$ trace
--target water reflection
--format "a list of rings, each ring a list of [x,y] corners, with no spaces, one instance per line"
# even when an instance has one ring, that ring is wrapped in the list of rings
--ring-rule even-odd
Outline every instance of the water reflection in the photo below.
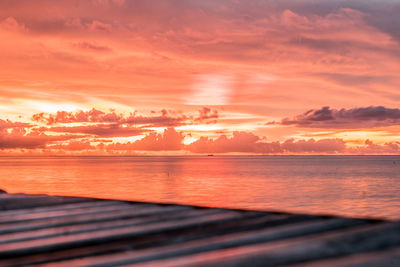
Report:
[[[190,204],[206,206],[287,211],[309,213],[319,213],[396,218],[400,218],[400,156],[319,156],[309,157],[289,156],[271,157],[231,156],[219,157],[212,157],[32,157],[28,158],[8,157],[0,158],[0,187],[10,192],[43,193],[59,195],[84,196],[130,200]]]

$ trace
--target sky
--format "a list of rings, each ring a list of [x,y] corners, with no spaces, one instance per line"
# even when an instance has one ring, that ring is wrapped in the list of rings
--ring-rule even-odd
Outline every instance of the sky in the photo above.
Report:
[[[392,0],[309,1],[267,0],[160,0],[156,1],[138,0],[0,0],[0,155],[178,155],[223,153],[236,154],[400,154],[400,146],[400,2]]]

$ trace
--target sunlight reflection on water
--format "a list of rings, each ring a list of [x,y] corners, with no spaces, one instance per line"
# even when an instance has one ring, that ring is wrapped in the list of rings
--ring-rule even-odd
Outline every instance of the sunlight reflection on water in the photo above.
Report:
[[[44,193],[58,195],[83,196],[141,201],[176,203],[206,206],[313,213],[336,214],[361,217],[369,216],[396,219],[400,218],[400,156],[216,156],[160,157],[0,157],[0,187],[11,193],[21,192],[30,193]]]

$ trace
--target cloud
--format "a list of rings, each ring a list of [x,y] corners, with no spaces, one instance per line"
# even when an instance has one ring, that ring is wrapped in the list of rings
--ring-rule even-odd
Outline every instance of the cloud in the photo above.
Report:
[[[338,73],[319,73],[315,75],[321,77],[322,77],[328,80],[344,85],[354,86],[359,85],[364,85],[384,83],[392,82],[392,81],[394,77],[382,75],[383,76],[371,75],[356,74]]]
[[[85,41],[81,42],[72,43],[74,44],[72,45],[76,48],[89,51],[100,52],[110,52],[112,49],[109,47],[102,45],[100,45],[93,43]]]
[[[81,136],[72,135],[68,135],[50,136],[43,133],[37,131],[29,132],[23,128],[12,128],[12,130],[8,131],[4,129],[0,132],[0,149],[12,149],[21,148],[25,149],[44,148],[48,144],[53,142],[62,141],[73,139],[81,137]]]
[[[389,142],[382,144],[376,144],[371,141],[371,140],[367,139],[364,146],[360,146],[348,149],[348,152],[354,154],[399,154],[400,152],[400,142]]]
[[[114,112],[106,113],[102,111],[93,108],[89,111],[84,111],[80,110],[76,112],[58,111],[54,114],[48,113],[37,113],[32,116],[32,120],[38,122],[44,122],[50,125],[57,123],[63,123],[86,122],[109,122],[114,123],[122,121],[122,115],[118,115]]]
[[[91,145],[92,144],[88,141],[70,141],[66,144],[60,144],[50,145],[46,146],[46,149],[54,149],[64,151],[81,151],[86,150],[84,151],[91,150],[95,150],[96,148],[95,146]]]
[[[19,32],[23,32],[27,31],[27,29],[23,23],[19,23],[14,17],[9,17],[0,22],[0,28],[8,31]]]
[[[132,143],[130,142],[122,144],[120,143],[109,144],[106,148],[111,151],[116,150],[121,150],[132,151],[136,150],[145,151],[164,151],[179,150],[183,149],[183,143],[184,137],[182,133],[178,133],[174,128],[169,128],[164,130],[163,134],[158,134],[153,132],[141,139]]]
[[[305,140],[299,140],[289,139],[282,143],[281,147],[283,151],[294,154],[298,153],[302,154],[303,153],[342,153],[346,151],[345,142],[341,139],[322,139],[317,141],[313,139]]]
[[[162,111],[161,109],[161,115],[152,115],[148,116],[132,114],[123,121],[126,123],[138,125],[143,125],[149,127],[170,127],[177,126],[185,124],[185,123],[190,118],[183,114],[180,114],[176,116],[169,115],[167,110],[163,109]],[[153,114],[155,113],[154,111]]]
[[[244,132],[234,132],[232,137],[229,137],[222,135],[216,139],[210,139],[206,137],[202,137],[198,140],[186,146],[186,149],[195,153],[235,153],[233,152],[250,153],[279,154],[284,153],[294,154],[313,153],[329,153],[327,154],[344,152],[346,147],[344,141],[340,139],[323,139],[317,141],[313,139],[305,140],[295,140],[291,139],[281,143],[279,142],[262,142],[260,138],[252,133]]]
[[[108,137],[109,135],[126,136],[137,135],[142,130],[134,129],[113,129],[113,126],[108,125],[103,128],[94,126],[70,127],[55,127],[51,128],[41,127],[31,124],[0,119],[0,150],[8,149],[47,149],[47,148],[60,150],[73,151],[94,149],[95,147],[91,145],[88,136],[82,135],[82,133]],[[98,140],[94,139],[95,142],[107,142],[112,140]],[[60,135],[54,135],[54,132],[63,133]],[[52,136],[44,132],[53,132]],[[66,143],[65,141],[70,141]]]
[[[394,108],[387,108],[383,106],[373,106],[348,109],[332,109],[327,106],[320,109],[311,109],[304,113],[291,118],[285,118],[278,124],[285,125],[294,125],[300,127],[331,128],[342,128],[349,129],[386,126],[396,125],[400,125],[400,109]]]
[[[400,142],[388,142],[381,144],[377,144],[367,139],[364,145],[354,146],[347,146],[345,140],[336,138],[316,139],[291,139],[281,142],[269,142],[251,132],[233,132],[232,136],[222,135],[214,139],[203,136],[196,141],[186,146],[183,142],[186,136],[181,132],[177,132],[174,128],[170,127],[159,133],[127,125],[123,126],[117,123],[98,123],[93,125],[40,127],[30,124],[0,119],[0,150],[25,149],[42,149],[50,151],[87,153],[113,153],[117,151],[123,151],[128,153],[136,151],[185,151],[193,153],[237,153],[260,154],[396,154],[400,153]],[[336,112],[327,112],[328,107],[312,115],[313,121],[324,121],[333,119]],[[138,136],[145,135],[142,139],[132,142],[123,143],[101,138]],[[214,114],[211,110],[203,109],[202,113],[207,119]],[[104,117],[96,117],[96,114],[107,115],[92,111],[94,120],[104,120]],[[368,112],[364,111],[360,113],[352,112],[362,117]],[[46,132],[63,133],[62,135],[50,135]],[[112,116],[107,120],[118,121],[117,117]],[[92,145],[93,141],[98,145]]]
[[[1,132],[7,129],[14,128],[20,128],[29,127],[32,125],[28,123],[17,122],[13,122],[7,119],[8,120],[4,120],[0,119],[0,132]]]
[[[93,20],[92,23],[88,24],[87,23],[87,28],[92,31],[98,31],[107,32],[111,32],[112,30],[112,25],[110,24],[104,23],[97,20]]]
[[[225,135],[222,135],[216,139],[210,139],[207,137],[202,137],[198,140],[190,144],[185,147],[190,151],[196,153],[218,153],[241,152],[249,152],[249,153],[257,151],[257,142],[259,141],[259,137],[251,133],[243,132],[233,132],[233,136],[230,138]]]
[[[108,7],[109,7],[109,5],[113,4],[119,6],[123,6],[125,2],[125,0],[92,0],[95,5],[103,6]]]
[[[78,133],[85,134],[94,135],[98,137],[124,137],[135,136],[143,134],[145,130],[139,128],[128,126],[124,127],[119,124],[113,124],[107,124],[85,125],[81,126],[63,127],[48,127],[46,128],[44,127],[40,129],[44,131],[63,133]]]
[[[204,121],[210,122],[211,119],[211,122],[215,123],[219,116],[217,110],[211,110],[210,108],[204,107],[203,108],[199,110],[199,117],[195,118],[195,120],[203,122]]]
[[[317,5],[314,0],[294,1],[255,0],[186,1],[160,0],[156,5],[150,1],[96,0],[60,1],[38,0],[33,1],[9,0],[0,3],[0,110],[4,118],[31,117],[34,112],[66,109],[61,103],[70,103],[78,107],[97,106],[97,110],[35,114],[32,123],[40,127],[47,123],[46,134],[62,133],[87,135],[89,140],[96,137],[135,136],[139,134],[135,128],[172,127],[197,124],[199,128],[183,128],[186,134],[192,129],[193,138],[204,137],[197,150],[213,150],[217,128],[226,134],[241,129],[262,133],[281,140],[282,136],[296,136],[296,127],[308,127],[303,136],[317,136],[319,128],[362,128],[397,125],[397,118],[380,119],[373,115],[370,119],[358,118],[354,115],[338,115],[341,107],[367,107],[375,103],[384,107],[397,107],[400,98],[398,73],[400,52],[398,27],[400,4],[395,1],[323,1]],[[281,143],[260,140],[242,138],[229,136],[221,137],[217,147],[222,151],[232,150],[253,151],[247,153],[285,153]],[[279,123],[293,127],[259,127],[263,122],[298,114],[313,108],[312,112]],[[133,105],[137,108],[158,110],[153,113],[120,114],[106,109],[113,106],[123,109]],[[398,127],[389,127],[383,130],[388,136],[368,136],[372,141],[389,142],[396,139]],[[215,123],[217,119],[219,124],[214,127],[204,127],[205,123]],[[218,111],[201,107],[218,105]],[[339,109],[318,110],[324,105]],[[236,142],[234,148],[229,148],[232,142]]]
[[[32,121],[45,123],[49,125],[68,123],[111,123],[119,125],[127,124],[132,125],[139,125],[143,127],[173,127],[191,123],[195,123],[199,122],[204,123],[215,123],[219,116],[217,110],[213,110],[204,106],[202,109],[198,110],[196,115],[190,114],[182,114],[181,112],[162,110],[158,112],[152,111],[150,115],[140,115],[135,112],[126,116],[123,114],[118,114],[114,111],[106,113],[106,112],[93,108],[88,111],[84,111],[80,110],[75,112],[59,111],[53,114],[51,113],[37,113],[32,116]]]

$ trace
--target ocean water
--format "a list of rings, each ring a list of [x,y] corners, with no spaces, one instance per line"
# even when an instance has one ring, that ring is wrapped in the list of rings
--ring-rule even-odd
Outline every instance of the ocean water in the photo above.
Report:
[[[187,156],[183,157],[165,156],[134,157],[0,157],[0,188],[12,193],[42,193],[58,195],[81,196],[151,202],[188,204],[204,206],[305,213],[342,215],[360,217],[375,217],[393,219],[400,219],[400,156],[211,156]]]

